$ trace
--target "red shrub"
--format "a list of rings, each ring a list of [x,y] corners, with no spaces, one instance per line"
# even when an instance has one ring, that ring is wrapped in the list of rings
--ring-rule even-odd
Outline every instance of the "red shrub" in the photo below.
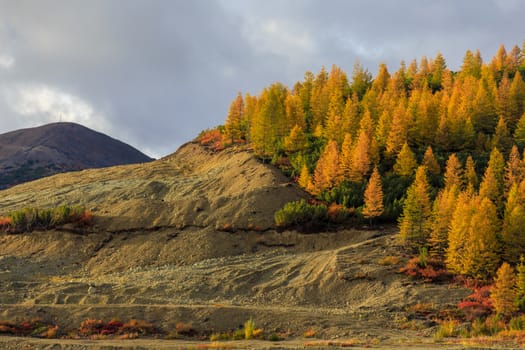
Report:
[[[422,279],[426,282],[441,282],[449,280],[453,275],[447,271],[445,266],[443,262],[438,260],[432,259],[427,259],[424,265],[419,257],[414,257],[408,261],[407,265],[400,269],[400,272],[407,274],[409,276]]]
[[[458,308],[462,311],[464,315],[466,320],[471,321],[488,315],[492,312],[493,308],[492,303],[490,299],[490,286],[484,286],[474,290],[474,293],[468,296],[462,301],[458,304]]]

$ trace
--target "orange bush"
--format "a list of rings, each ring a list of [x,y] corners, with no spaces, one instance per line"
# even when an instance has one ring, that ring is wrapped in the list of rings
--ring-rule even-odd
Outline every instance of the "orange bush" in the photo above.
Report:
[[[5,231],[9,230],[12,226],[12,219],[8,217],[0,217],[0,229],[1,231]]]

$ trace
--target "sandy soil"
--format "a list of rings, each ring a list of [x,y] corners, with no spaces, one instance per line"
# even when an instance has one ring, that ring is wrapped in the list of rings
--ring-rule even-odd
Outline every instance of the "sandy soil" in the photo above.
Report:
[[[172,156],[147,164],[86,171],[55,176],[0,192],[0,208],[7,211],[29,205],[41,207],[79,203],[91,208],[97,216],[96,227],[82,234],[64,230],[0,236],[0,320],[18,320],[39,317],[67,329],[88,318],[125,320],[135,318],[152,322],[168,334],[179,321],[190,324],[202,334],[236,329],[251,317],[268,333],[287,334],[285,342],[229,342],[224,346],[236,348],[303,348],[307,342],[327,340],[353,339],[357,346],[423,348],[438,346],[428,337],[433,333],[432,325],[416,319],[417,331],[404,329],[410,318],[409,306],[424,302],[438,309],[451,307],[469,292],[463,289],[417,283],[396,271],[406,260],[405,252],[396,242],[396,228],[387,226],[305,234],[293,231],[277,232],[273,227],[273,213],[286,202],[308,196],[273,168],[260,163],[245,151],[233,149],[214,154],[194,144],[187,144]],[[152,339],[133,341],[40,340],[0,337],[0,347],[8,349],[99,349],[126,348],[149,349],[202,347],[203,341],[184,342]],[[382,259],[389,256],[403,257],[397,264],[383,264]],[[306,330],[315,330],[318,339],[305,339],[303,335]]]

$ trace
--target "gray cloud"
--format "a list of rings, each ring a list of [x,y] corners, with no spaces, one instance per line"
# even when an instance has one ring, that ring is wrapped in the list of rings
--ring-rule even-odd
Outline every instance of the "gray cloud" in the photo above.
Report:
[[[400,61],[443,53],[451,69],[458,69],[466,49],[480,49],[485,60],[489,60],[502,42],[509,48],[523,41],[521,20],[525,14],[525,7],[515,0],[473,0],[455,1],[403,0],[399,1],[245,0],[151,0],[41,0],[0,0],[0,132],[58,120],[74,120],[122,139],[155,156],[165,155],[196,135],[200,130],[222,123],[230,101],[239,90],[257,94],[265,86],[277,80],[290,85],[301,79],[306,70],[317,71],[323,65],[337,64],[350,73],[356,59],[373,72],[380,62],[386,62],[392,71],[397,69]]]

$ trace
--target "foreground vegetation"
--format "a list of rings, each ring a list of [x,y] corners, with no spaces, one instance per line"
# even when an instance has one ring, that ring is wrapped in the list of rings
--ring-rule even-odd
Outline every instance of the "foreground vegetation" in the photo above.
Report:
[[[26,208],[8,213],[6,216],[0,216],[0,232],[11,233],[17,233],[30,232],[36,230],[48,230],[68,224],[72,224],[76,228],[81,228],[93,225],[93,216],[91,212],[82,207],[73,207],[64,205],[56,208],[50,209]]]

